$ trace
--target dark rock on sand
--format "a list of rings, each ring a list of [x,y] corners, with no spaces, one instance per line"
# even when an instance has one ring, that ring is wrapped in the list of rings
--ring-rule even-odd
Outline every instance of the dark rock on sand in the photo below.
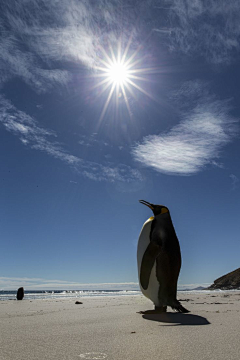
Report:
[[[22,287],[20,287],[17,292],[17,300],[22,300],[24,296],[24,288]]]
[[[78,301],[76,301],[75,304],[84,304],[82,302]]]
[[[237,269],[215,280],[213,284],[207,289],[211,290],[219,289],[223,290],[240,289],[240,268]]]

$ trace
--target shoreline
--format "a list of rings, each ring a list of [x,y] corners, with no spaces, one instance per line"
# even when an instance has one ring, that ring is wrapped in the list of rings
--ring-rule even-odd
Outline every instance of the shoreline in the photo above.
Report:
[[[188,314],[174,313],[170,307],[166,314],[153,314],[141,315],[139,311],[152,310],[153,306],[152,302],[141,295],[109,296],[48,299],[39,299],[16,301],[8,300],[0,302],[0,349],[0,360],[22,360],[43,359],[50,360],[55,359],[68,360],[84,358],[88,359],[147,360],[165,359],[178,360],[191,360],[195,358],[211,360],[237,360],[240,352],[239,333],[240,291],[214,291],[210,290],[206,293],[193,293],[189,291],[178,291],[178,298],[187,309],[192,311]],[[84,304],[75,304],[75,300],[80,300]]]
[[[83,294],[79,293],[79,290],[76,290],[76,294],[74,291],[70,294],[67,295],[63,293],[54,293],[56,294],[48,293],[39,293],[38,295],[30,293],[26,291],[23,300],[18,301],[23,301],[54,300],[52,301],[59,300],[72,300],[76,299],[79,300],[101,298],[117,298],[132,297],[143,296],[140,290],[134,295],[130,289],[128,294],[127,292],[123,294],[117,294],[119,293],[111,294],[101,294],[93,295]],[[221,289],[205,290],[181,290],[177,291],[178,297],[185,294],[194,295],[218,294],[220,295],[224,293],[228,294],[232,294],[239,293],[240,295],[240,289],[223,290]],[[11,294],[12,298],[8,299],[0,298],[0,303],[10,301],[17,301],[16,295]],[[47,297],[40,297],[44,295]]]

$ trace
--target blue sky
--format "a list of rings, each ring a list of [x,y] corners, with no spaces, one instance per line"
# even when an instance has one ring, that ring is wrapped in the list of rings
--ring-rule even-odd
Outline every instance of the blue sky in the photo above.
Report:
[[[16,1],[2,1],[0,14],[0,109],[1,155],[0,220],[1,224],[0,289],[14,289],[23,285],[27,288],[137,288],[136,252],[138,236],[143,223],[151,214],[150,210],[138,203],[139,199],[168,206],[179,238],[183,260],[179,283],[180,287],[212,283],[214,279],[239,267],[240,244],[239,239],[239,149],[239,101],[240,5],[238,1],[211,0],[131,1],[24,0],[24,4]],[[112,53],[117,56],[119,44],[135,76],[117,92],[117,88],[106,87],[102,70]]]

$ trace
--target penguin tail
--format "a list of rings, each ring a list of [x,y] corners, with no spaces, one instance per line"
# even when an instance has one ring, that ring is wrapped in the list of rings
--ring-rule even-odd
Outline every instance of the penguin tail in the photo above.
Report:
[[[183,313],[189,313],[190,311],[185,308],[179,303],[178,305],[174,306],[172,306],[172,309],[178,312]]]

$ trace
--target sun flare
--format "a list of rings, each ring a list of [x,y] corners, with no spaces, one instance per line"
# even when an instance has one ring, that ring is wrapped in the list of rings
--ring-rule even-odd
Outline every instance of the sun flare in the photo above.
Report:
[[[119,103],[119,98],[123,97],[130,116],[132,116],[132,112],[130,108],[129,99],[131,96],[138,102],[134,89],[136,89],[155,101],[157,100],[140,85],[139,82],[144,81],[148,81],[147,74],[156,72],[156,69],[139,66],[143,63],[143,59],[138,55],[142,47],[140,46],[130,55],[128,54],[131,43],[131,37],[124,51],[122,53],[120,42],[118,45],[117,53],[116,55],[110,45],[108,53],[104,48],[101,48],[101,55],[98,60],[100,65],[95,67],[96,74],[93,76],[100,79],[93,88],[100,88],[99,95],[101,95],[108,90],[109,90],[100,118],[101,121],[107,110],[109,104],[115,91],[116,108],[118,109]]]
[[[128,67],[122,62],[118,62],[111,64],[107,73],[109,77],[109,80],[116,84],[117,85],[121,85],[121,84],[125,85],[129,78],[129,76]]]

